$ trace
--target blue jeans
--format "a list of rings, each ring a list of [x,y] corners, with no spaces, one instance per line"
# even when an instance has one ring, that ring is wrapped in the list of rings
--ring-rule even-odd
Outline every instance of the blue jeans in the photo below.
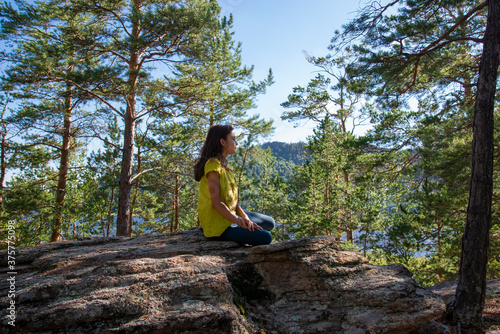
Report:
[[[218,239],[224,241],[235,241],[241,244],[248,244],[253,246],[260,245],[266,245],[272,243],[272,236],[270,232],[275,226],[275,222],[273,218],[269,216],[255,212],[245,211],[249,219],[253,222],[262,227],[262,230],[258,230],[250,231],[246,229],[239,226],[231,226],[226,229]]]

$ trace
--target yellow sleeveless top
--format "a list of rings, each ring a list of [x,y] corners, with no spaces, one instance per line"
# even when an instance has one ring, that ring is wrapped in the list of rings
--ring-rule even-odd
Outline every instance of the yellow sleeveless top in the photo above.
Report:
[[[226,204],[231,211],[236,214],[236,209],[238,202],[238,192],[233,173],[230,169],[221,164],[219,160],[212,158],[206,162],[204,169],[204,176],[201,178],[199,187],[198,210],[198,217],[204,233],[205,237],[216,237],[221,235],[232,223],[231,221],[223,217],[212,205],[209,192],[207,174],[212,171],[216,171],[219,175],[220,181],[220,189],[221,201]]]

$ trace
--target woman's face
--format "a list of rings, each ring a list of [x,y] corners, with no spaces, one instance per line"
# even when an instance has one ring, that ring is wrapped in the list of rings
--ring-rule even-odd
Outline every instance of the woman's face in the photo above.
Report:
[[[223,147],[223,153],[225,156],[236,153],[236,148],[238,144],[235,137],[234,131],[231,131],[226,137],[226,139],[221,139],[221,144]]]

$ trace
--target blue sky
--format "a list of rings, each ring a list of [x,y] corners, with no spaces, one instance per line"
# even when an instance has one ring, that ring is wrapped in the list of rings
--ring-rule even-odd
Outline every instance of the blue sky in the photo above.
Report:
[[[270,67],[273,71],[275,83],[269,87],[266,94],[259,97],[256,109],[250,112],[260,114],[264,119],[274,119],[275,132],[271,140],[287,142],[305,141],[308,135],[312,134],[313,122],[302,122],[295,129],[294,124],[279,118],[284,110],[279,104],[286,101],[294,86],[306,86],[310,79],[316,75],[316,68],[307,62],[304,57],[303,51],[315,56],[323,56],[328,54],[328,45],[336,30],[340,30],[341,26],[353,18],[359,5],[358,1],[324,0],[219,0],[223,15],[233,14],[234,22],[234,40],[242,42],[242,57],[245,65],[254,65],[254,81],[260,81],[267,76]]]

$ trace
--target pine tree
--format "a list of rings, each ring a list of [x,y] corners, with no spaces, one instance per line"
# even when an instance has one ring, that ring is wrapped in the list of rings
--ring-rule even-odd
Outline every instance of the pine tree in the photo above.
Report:
[[[356,112],[361,98],[360,88],[363,84],[363,80],[351,81],[346,70],[351,60],[350,53],[346,51],[346,55],[336,58],[330,56],[324,57],[312,57],[307,55],[307,60],[320,69],[321,73],[309,82],[306,88],[299,86],[294,88],[288,99],[282,106],[291,110],[283,113],[282,118],[293,121],[312,120],[319,123],[315,138],[310,138],[309,151],[319,162],[315,162],[324,168],[323,175],[325,175],[325,207],[337,206],[336,217],[340,214],[339,219],[344,221],[343,228],[349,241],[353,241],[353,230],[355,226],[351,212],[341,203],[348,197],[352,181],[350,173],[352,172],[346,163],[348,157],[352,160],[357,149],[348,142],[356,141],[352,134],[357,126],[363,123],[363,115]],[[325,220],[334,219],[333,215],[328,212]],[[335,176],[331,173],[335,170],[339,174]],[[335,196],[331,193],[331,189],[335,189]],[[345,156],[345,160],[343,162],[341,156]]]
[[[44,146],[50,149],[54,155],[50,158],[59,160],[57,183],[55,187],[55,199],[51,241],[61,240],[65,198],[71,153],[80,146],[77,138],[86,133],[86,121],[89,115],[82,108],[89,97],[76,91],[74,82],[84,85],[79,74],[83,67],[91,67],[95,65],[90,57],[91,53],[91,36],[96,27],[86,14],[69,8],[65,2],[56,0],[31,4],[21,1],[17,2],[18,10],[9,4],[0,5],[0,15],[3,19],[1,37],[13,44],[12,48],[3,52],[3,57],[8,63],[5,80],[12,91],[12,96],[22,103],[9,120],[21,131],[24,147]]]
[[[6,120],[8,111],[9,109],[9,105],[12,101],[8,94],[7,93],[0,95],[0,133],[1,137],[0,146],[0,218],[4,212],[3,203],[5,184],[5,180],[7,171],[12,168],[13,162],[10,158],[12,157],[12,133],[12,129],[10,125]]]
[[[267,78],[259,82],[253,82],[253,66],[249,67],[242,64],[241,53],[241,44],[234,41],[232,27],[233,21],[232,16],[221,18],[216,29],[206,36],[203,43],[206,47],[204,52],[186,62],[176,65],[173,77],[167,78],[169,85],[174,91],[176,106],[179,114],[186,116],[187,121],[198,126],[200,131],[196,139],[202,142],[208,129],[211,125],[224,123],[233,125],[239,133],[240,140],[244,140],[245,136],[251,134],[255,140],[270,133],[272,129],[272,122],[261,119],[259,115],[248,116],[247,111],[255,107],[255,101],[258,95],[265,93],[267,87],[273,83],[272,71],[270,69]]]
[[[182,229],[196,226],[197,187],[192,176],[192,166],[196,143],[195,139],[199,130],[194,128],[189,123],[171,122],[160,122],[155,124],[152,129],[154,136],[146,147],[150,149],[151,157],[145,160],[148,168],[156,168],[155,171],[144,176],[144,189],[153,193],[159,200],[155,218],[158,222],[149,224],[154,231],[161,231],[172,232]]]
[[[461,260],[458,285],[454,301],[452,306],[455,319],[466,327],[482,328],[482,314],[485,302],[486,288],[486,275],[488,258],[489,236],[491,227],[493,183],[494,120],[494,110],[500,51],[500,1],[489,0],[488,5],[488,19],[485,34],[483,40],[483,51],[479,68],[476,100],[474,105],[471,180],[467,217],[462,244]]]
[[[84,186],[89,190],[87,198],[84,205],[84,212],[94,212],[99,211],[98,215],[102,230],[102,235],[106,237],[112,236],[111,235],[116,215],[117,207],[118,184],[120,168],[121,146],[121,130],[116,116],[107,122],[106,131],[105,129],[106,136],[99,139],[103,142],[103,147],[94,152],[90,153],[87,164],[87,173],[84,177]],[[86,207],[88,206],[94,207],[95,210]],[[89,219],[88,215],[84,215],[85,219]],[[96,204],[99,209],[95,208]]]
[[[122,0],[97,2],[75,1],[75,5],[83,7],[108,29],[95,41],[96,49],[100,51],[101,69],[98,73],[99,80],[94,83],[97,90],[90,91],[87,87],[76,85],[78,89],[90,94],[109,111],[119,116],[124,125],[123,134],[122,159],[118,198],[117,235],[124,236],[129,235],[131,189],[134,178],[133,173],[136,131],[138,120],[154,113],[160,117],[171,118],[180,116],[172,111],[171,88],[164,80],[154,79],[154,66],[169,71],[172,65],[204,52],[202,41],[204,35],[216,28],[219,7],[215,1],[204,0],[176,1],[162,1],[152,2],[140,0]]]
[[[363,80],[352,80],[346,70],[352,60],[349,50],[345,55],[335,58],[331,56],[321,57],[314,57],[306,54],[306,58],[308,62],[319,68],[320,73],[308,83],[307,87],[298,86],[293,88],[293,94],[290,94],[287,101],[281,104],[284,108],[291,109],[291,111],[285,111],[281,117],[283,120],[297,121],[309,119],[319,123],[327,116],[333,121],[338,124],[343,133],[353,133],[356,127],[364,123],[363,115],[356,113],[359,106],[362,93]]]
[[[422,140],[427,140],[430,127],[441,132],[440,139],[447,137],[460,140],[467,137],[467,127],[474,123],[474,136],[480,133],[478,124],[487,131],[488,136],[473,141],[474,145],[480,145],[480,151],[488,154],[489,148],[493,146],[493,136],[489,133],[493,125],[493,93],[497,78],[489,77],[488,85],[482,86],[485,73],[495,75],[498,65],[491,64],[488,70],[479,71],[479,59],[487,53],[480,48],[481,42],[485,45],[496,38],[494,34],[485,36],[486,18],[486,7],[490,6],[488,16],[497,7],[497,2],[443,1],[425,2],[411,1],[394,1],[385,5],[371,4],[362,9],[358,16],[348,24],[332,40],[331,50],[339,51],[351,43],[358,59],[350,68],[352,74],[369,79],[367,93],[375,98],[375,105],[370,116],[376,125],[372,135],[373,143],[387,152],[411,148],[418,150]],[[481,255],[481,259],[463,255],[462,266],[471,260],[478,266],[470,277],[469,284],[458,289],[454,307],[458,309],[454,316],[466,327],[479,327],[484,299],[484,283],[488,242],[489,216],[491,201],[486,194],[492,189],[489,181],[476,188],[476,171],[482,171],[481,180],[490,180],[492,164],[487,163],[481,168],[472,170],[471,193],[467,220],[470,225],[473,219],[476,223],[475,233],[465,233],[462,254],[471,251]],[[420,108],[416,110],[409,105],[410,98],[416,98],[420,101],[431,100],[437,104],[433,109]],[[484,206],[479,210],[485,214],[474,217],[473,201],[480,198]],[[487,160],[475,158],[478,147],[473,146],[473,165]],[[439,180],[446,184],[453,176],[440,173],[447,178]],[[489,90],[489,97],[485,98],[479,92],[483,89]],[[469,237],[476,235],[475,247],[469,243]],[[410,158],[406,163],[407,166],[420,160]],[[472,189],[484,190],[483,195],[475,194]],[[489,58],[498,60],[498,54],[490,53]],[[470,292],[467,297],[458,290]],[[494,19],[490,25],[496,24],[500,20]],[[487,100],[490,104],[478,107]],[[451,126],[453,119],[459,122]],[[488,115],[484,119],[479,115]],[[450,159],[447,155],[441,159]],[[460,276],[465,280],[465,273]]]

